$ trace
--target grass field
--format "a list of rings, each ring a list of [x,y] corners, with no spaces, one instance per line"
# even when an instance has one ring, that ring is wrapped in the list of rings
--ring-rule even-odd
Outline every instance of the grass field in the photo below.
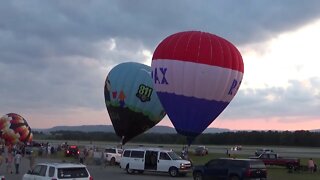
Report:
[[[268,180],[320,180],[320,171],[319,171],[315,173],[311,173],[307,171],[294,172],[290,172],[284,167],[271,166],[267,166],[268,172]],[[222,153],[225,150],[221,150],[221,152],[221,153],[214,153],[210,152],[209,155],[203,156],[194,156],[190,150],[190,159],[192,160],[194,165],[200,165],[204,164],[211,159],[218,158],[226,157],[226,153]],[[55,158],[68,161],[68,162],[73,161],[77,161],[76,159],[72,158],[68,158],[64,157],[63,151],[51,157]],[[173,146],[168,145],[164,145],[164,148],[172,148],[179,153],[178,151],[181,149],[182,145],[171,145]],[[307,165],[308,157],[307,159],[308,155],[307,153],[304,159],[304,157],[300,158],[301,162],[301,165]],[[235,158],[246,158],[250,155],[246,154],[237,154]],[[84,147],[84,144],[90,144],[92,143],[84,142],[82,143],[76,142],[73,144],[78,144]],[[320,165],[320,158],[314,158],[313,158],[316,164]],[[283,147],[284,150],[295,150],[298,148],[292,148],[288,147],[288,148]],[[316,153],[318,152],[320,153],[318,150],[315,150],[312,148],[309,149],[312,150]],[[316,157],[315,154],[311,154],[315,157]],[[256,147],[251,148],[255,150]],[[225,149],[223,148],[218,147],[220,148],[218,149]],[[151,145],[155,147],[157,146],[155,145]],[[310,148],[306,148],[307,150]]]
[[[311,173],[307,171],[293,172],[287,171],[289,170],[284,167],[270,166],[267,166],[268,174],[268,180],[320,180],[320,173],[319,171],[315,173]],[[227,157],[223,154],[216,154],[210,153],[209,155],[205,156],[198,156],[190,155],[190,159],[192,160],[195,165],[205,164],[208,160],[216,158]],[[301,165],[307,165],[307,163],[308,159],[302,157],[301,161]],[[320,159],[314,159],[315,163],[318,164],[320,163]],[[234,158],[247,158],[247,156],[238,156]]]
[[[270,166],[267,166],[268,174],[268,180],[319,180],[320,178],[320,173],[319,171],[315,173],[311,173],[307,171],[293,172],[287,171],[289,170],[284,167]],[[190,158],[193,162],[194,165],[200,165],[204,164],[211,159],[226,157],[224,154],[212,153],[208,154],[210,155],[202,156],[197,156],[190,154]],[[79,161],[71,157],[64,157],[64,156],[63,152],[60,152],[50,157],[55,158],[67,161],[68,162],[76,162]],[[301,159],[301,165],[307,165],[307,160],[309,159]],[[319,164],[320,163],[320,159],[314,159],[317,164]],[[246,156],[242,156],[238,156],[234,158],[246,158]]]

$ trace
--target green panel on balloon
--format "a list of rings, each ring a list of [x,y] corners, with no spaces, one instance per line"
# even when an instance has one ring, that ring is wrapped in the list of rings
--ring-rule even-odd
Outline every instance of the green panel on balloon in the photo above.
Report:
[[[122,138],[122,144],[126,143],[127,141],[151,128],[161,121],[165,115],[165,112],[160,102],[156,93],[153,88],[153,84],[151,76],[151,67],[143,64],[132,62],[125,62],[127,63],[122,63],[114,67],[109,73],[105,82],[104,93],[106,106],[115,131],[118,136]]]

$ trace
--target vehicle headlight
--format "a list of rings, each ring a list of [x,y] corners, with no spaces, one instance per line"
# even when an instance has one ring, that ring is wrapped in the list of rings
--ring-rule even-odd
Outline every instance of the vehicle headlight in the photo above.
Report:
[[[181,169],[186,168],[186,164],[182,163],[181,162],[180,167]]]

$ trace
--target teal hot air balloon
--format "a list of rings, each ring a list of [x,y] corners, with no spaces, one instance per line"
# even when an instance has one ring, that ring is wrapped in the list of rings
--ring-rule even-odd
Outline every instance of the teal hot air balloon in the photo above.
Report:
[[[151,67],[146,65],[134,62],[125,62],[118,65],[111,69],[106,79],[104,89],[104,93],[106,106],[115,131],[118,136],[122,138],[122,144],[124,144],[131,139],[156,125],[166,114],[153,88],[153,82],[151,76]]]

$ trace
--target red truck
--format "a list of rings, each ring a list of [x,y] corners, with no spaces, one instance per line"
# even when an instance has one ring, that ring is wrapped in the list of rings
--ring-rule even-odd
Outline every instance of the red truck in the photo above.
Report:
[[[273,165],[282,166],[286,167],[290,169],[298,169],[300,166],[300,159],[298,158],[291,158],[279,157],[278,154],[274,153],[264,153],[259,156],[255,157],[250,157],[250,159],[258,159],[262,160],[265,164],[266,165]]]

